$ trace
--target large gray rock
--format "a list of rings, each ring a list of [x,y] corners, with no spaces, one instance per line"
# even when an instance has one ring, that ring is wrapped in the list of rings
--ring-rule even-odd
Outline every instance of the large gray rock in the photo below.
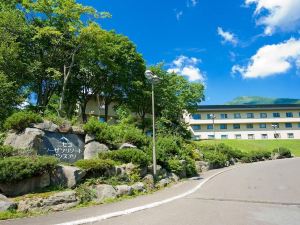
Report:
[[[38,150],[40,147],[42,143],[42,137],[43,137],[45,133],[42,131],[38,129],[34,128],[26,128],[24,132],[24,133],[19,134],[14,132],[9,133],[6,138],[4,142],[4,145],[9,145],[15,148],[26,149],[33,149]]]
[[[139,168],[135,165],[131,163],[127,163],[129,164],[125,164],[119,165],[115,167],[116,169],[116,171],[117,175],[121,175],[130,174],[135,170]]]
[[[109,148],[105,145],[95,141],[93,141],[85,145],[84,155],[84,159],[91,159],[97,157],[99,152],[105,152],[109,150]]]
[[[133,191],[140,192],[144,192],[145,190],[145,184],[141,182],[136,182],[138,183],[134,183],[131,187],[132,187]]]
[[[172,173],[168,174],[168,175],[167,179],[168,178],[173,182],[178,182],[180,178],[174,173]]]
[[[106,199],[111,198],[116,198],[117,194],[116,190],[113,186],[105,184],[101,184],[93,187],[94,191],[95,189],[96,198],[96,202],[101,202]]]
[[[51,175],[51,184],[54,185],[59,185],[64,187],[73,188],[79,183],[86,174],[86,172],[76,167],[63,165],[58,165]]]
[[[5,196],[0,194],[0,212],[10,210],[15,209],[17,208],[17,204],[12,202]]]
[[[68,209],[73,207],[79,204],[79,202],[76,196],[76,192],[74,191],[64,191],[66,192],[61,192],[53,195],[47,198],[36,198],[26,199],[19,202],[18,207],[18,211],[26,212],[35,211],[40,211],[44,212],[51,211],[60,211]]]
[[[143,178],[143,182],[145,185],[147,189],[153,189],[154,187],[154,179],[153,175],[149,174],[147,175]]]
[[[0,192],[4,193],[7,197],[8,196],[12,197],[21,195],[36,191],[40,189],[44,188],[50,185],[50,174],[46,173],[42,175],[41,176],[29,178],[15,183],[9,184],[11,183],[0,183]]]
[[[44,122],[36,124],[33,125],[33,128],[36,128],[41,130],[53,132],[57,132],[59,127],[57,125],[50,121],[44,121]]]
[[[124,143],[118,148],[121,149],[125,149],[136,148],[138,147],[129,143]]]
[[[78,126],[72,126],[72,133],[80,135],[84,135],[85,133],[82,127]]]
[[[208,171],[209,169],[209,163],[204,161],[197,161],[195,162],[197,173],[200,174],[202,172]]]
[[[165,178],[165,179],[160,180],[156,185],[157,188],[161,188],[165,187],[171,183],[171,180],[169,178]]]
[[[95,139],[96,139],[94,135],[90,134],[86,134],[85,137],[85,144],[87,144],[93,141],[95,141]]]
[[[72,128],[71,124],[70,124],[67,122],[64,123],[58,127],[58,131],[61,133],[71,133],[72,132]]]
[[[133,193],[133,188],[131,186],[125,185],[118,185],[115,187],[117,192],[117,196],[132,195]]]

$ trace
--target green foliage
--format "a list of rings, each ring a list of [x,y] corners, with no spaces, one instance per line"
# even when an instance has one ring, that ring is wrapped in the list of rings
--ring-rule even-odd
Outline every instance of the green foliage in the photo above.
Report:
[[[246,155],[241,158],[241,161],[245,163],[249,163],[253,162],[262,161],[268,159],[270,159],[272,154],[270,153],[272,152],[266,151],[252,151],[247,153],[246,154]]]
[[[291,151],[287,148],[281,147],[277,149],[275,149],[274,148],[273,153],[278,153],[280,158],[291,158],[292,156]]]
[[[119,144],[127,142],[132,144],[135,145],[140,148],[146,145],[148,141],[147,137],[137,128],[132,125],[122,123],[114,125],[110,125],[106,123],[102,123],[97,120],[97,119],[92,117],[84,126],[84,129],[87,133],[95,135],[97,141],[115,147]]]
[[[18,150],[13,148],[14,147],[8,146],[1,146],[0,144],[0,158],[4,158],[8,157],[15,156],[18,154]]]
[[[147,166],[149,163],[149,159],[148,155],[141,150],[137,149],[121,149],[123,150],[118,150],[100,153],[99,154],[99,158],[102,159],[110,159],[118,162],[125,163],[131,163],[142,166]]]
[[[11,183],[19,181],[28,178],[41,175],[47,172],[51,172],[55,167],[58,163],[58,159],[57,159],[53,157],[44,156],[32,157],[26,157],[14,156],[16,157],[11,157],[0,159],[0,182],[7,183]]]
[[[221,152],[222,153],[227,156],[227,160],[229,160],[233,158],[234,159],[240,159],[244,156],[246,156],[244,155],[246,154],[241,151],[237,149],[233,149],[233,148],[227,145],[221,143],[216,146],[217,151]]]
[[[211,169],[215,169],[225,167],[226,165],[227,160],[227,156],[222,153],[215,151],[205,151],[204,154],[204,160],[208,162]]]
[[[79,199],[81,204],[84,204],[90,202],[97,197],[95,191],[90,188],[87,184],[82,184],[78,187],[77,187],[75,191],[76,191],[76,195]]]
[[[24,111],[20,111],[20,112],[15,113],[6,119],[4,126],[5,129],[12,129],[20,132],[24,130],[26,128],[30,126],[30,124],[35,123],[39,123],[43,121],[42,117],[36,113]]]
[[[187,157],[185,158],[186,164],[186,173],[187,177],[193,176],[197,174],[196,163],[195,165],[195,160],[191,159],[193,158]]]
[[[185,167],[180,160],[176,159],[169,159],[167,162],[168,166],[168,170],[176,174],[177,175],[181,176],[182,174],[186,172],[186,168]]]
[[[87,160],[80,160],[76,162],[75,163],[76,166],[87,171],[87,176],[95,177],[98,176],[105,176],[109,175],[109,171],[114,168],[115,162],[111,160],[107,159],[91,159]]]

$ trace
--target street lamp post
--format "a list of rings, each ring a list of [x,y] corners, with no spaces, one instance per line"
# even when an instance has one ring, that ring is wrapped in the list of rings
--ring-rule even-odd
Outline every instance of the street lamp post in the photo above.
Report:
[[[151,81],[152,89],[152,125],[153,130],[152,134],[153,138],[153,150],[152,154],[153,158],[153,175],[155,178],[157,173],[156,158],[156,146],[155,129],[155,110],[154,103],[155,105],[154,94],[154,84],[161,80],[158,76],[153,74],[152,71],[148,70],[146,70],[145,75],[146,78]]]
[[[278,124],[272,124],[271,126],[273,127],[274,131],[274,137],[276,141],[277,139],[279,136],[279,135],[276,131],[277,128],[279,128]],[[279,152],[279,145],[277,151],[278,149],[278,154]]]
[[[216,140],[215,133],[215,121],[216,117],[215,114],[211,114],[209,115],[212,120],[213,124],[213,139]],[[217,150],[216,143],[217,142],[214,143],[215,151]]]

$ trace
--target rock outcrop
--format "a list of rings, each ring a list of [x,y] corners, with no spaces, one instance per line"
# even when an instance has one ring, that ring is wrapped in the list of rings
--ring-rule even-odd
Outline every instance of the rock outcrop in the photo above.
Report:
[[[0,212],[10,210],[16,209],[17,208],[17,204],[12,202],[5,196],[0,194]]]
[[[100,152],[105,152],[109,150],[109,148],[105,145],[95,141],[92,141],[85,145],[84,155],[84,159],[91,159],[97,157]]]
[[[105,184],[101,184],[99,185],[93,186],[93,190],[95,191],[96,197],[95,201],[98,202],[102,202],[106,199],[111,198],[116,198],[117,196],[117,192],[115,188],[113,186]]]
[[[86,174],[86,172],[76,167],[71,166],[59,165],[51,175],[51,185],[59,185],[64,187],[73,188],[81,181]]]

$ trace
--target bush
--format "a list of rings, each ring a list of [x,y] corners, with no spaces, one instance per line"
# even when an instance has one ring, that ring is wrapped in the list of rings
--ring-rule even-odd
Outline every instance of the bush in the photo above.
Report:
[[[186,158],[186,173],[187,177],[189,177],[197,174],[196,163],[195,165],[195,160],[191,159],[193,158],[187,157]]]
[[[114,168],[115,162],[111,160],[99,159],[90,159],[88,160],[80,160],[76,162],[75,163],[76,166],[87,171],[88,176],[106,176],[109,171]]]
[[[230,160],[232,158],[236,159],[240,159],[245,156],[245,152],[244,154],[242,151],[235,149],[233,149],[233,148],[222,143],[218,145],[217,146],[217,151],[221,152],[222,153],[227,156],[227,160]]]
[[[80,186],[76,188],[76,194],[79,199],[80,199],[80,203],[83,204],[90,202],[97,197],[97,195],[95,191],[96,190],[91,189],[88,185],[84,184],[81,184]]]
[[[41,156],[29,158],[30,157],[24,157],[16,156],[14,157],[4,158],[0,160],[0,182],[5,183],[11,183],[19,181],[28,178],[41,175],[47,172],[51,172],[55,168],[59,161],[56,158],[48,156]]]
[[[266,159],[270,159],[271,157],[271,152],[265,151],[251,151],[253,152],[246,153],[244,157],[241,158],[241,161],[245,163],[249,163],[254,162],[266,160]]]
[[[167,165],[168,170],[175,174],[180,176],[184,173],[186,173],[186,169],[185,167],[180,160],[176,159],[170,159],[167,161],[168,167]]]
[[[227,158],[223,153],[212,151],[205,151],[204,154],[204,159],[209,163],[209,167],[212,169],[222,168],[226,166]]]
[[[274,148],[273,153],[277,153],[279,154],[279,158],[291,158],[292,156],[291,151],[289,149],[282,147],[278,148],[280,149],[275,149]]]
[[[34,123],[38,123],[43,122],[43,120],[41,116],[35,113],[31,112],[24,111],[20,111],[20,112],[15,113],[6,119],[5,123],[4,124],[4,128],[8,130],[8,129],[12,129],[17,131],[20,132],[24,130],[26,128],[30,126],[30,124]]]
[[[0,158],[2,158],[14,156],[18,154],[18,150],[13,148],[14,147],[8,146],[0,146]]]
[[[147,154],[141,150],[137,149],[121,149],[123,150],[118,150],[100,153],[99,154],[99,158],[102,159],[109,159],[122,163],[129,163],[131,162],[138,165],[142,166],[146,166],[148,165],[150,160],[149,159]]]

